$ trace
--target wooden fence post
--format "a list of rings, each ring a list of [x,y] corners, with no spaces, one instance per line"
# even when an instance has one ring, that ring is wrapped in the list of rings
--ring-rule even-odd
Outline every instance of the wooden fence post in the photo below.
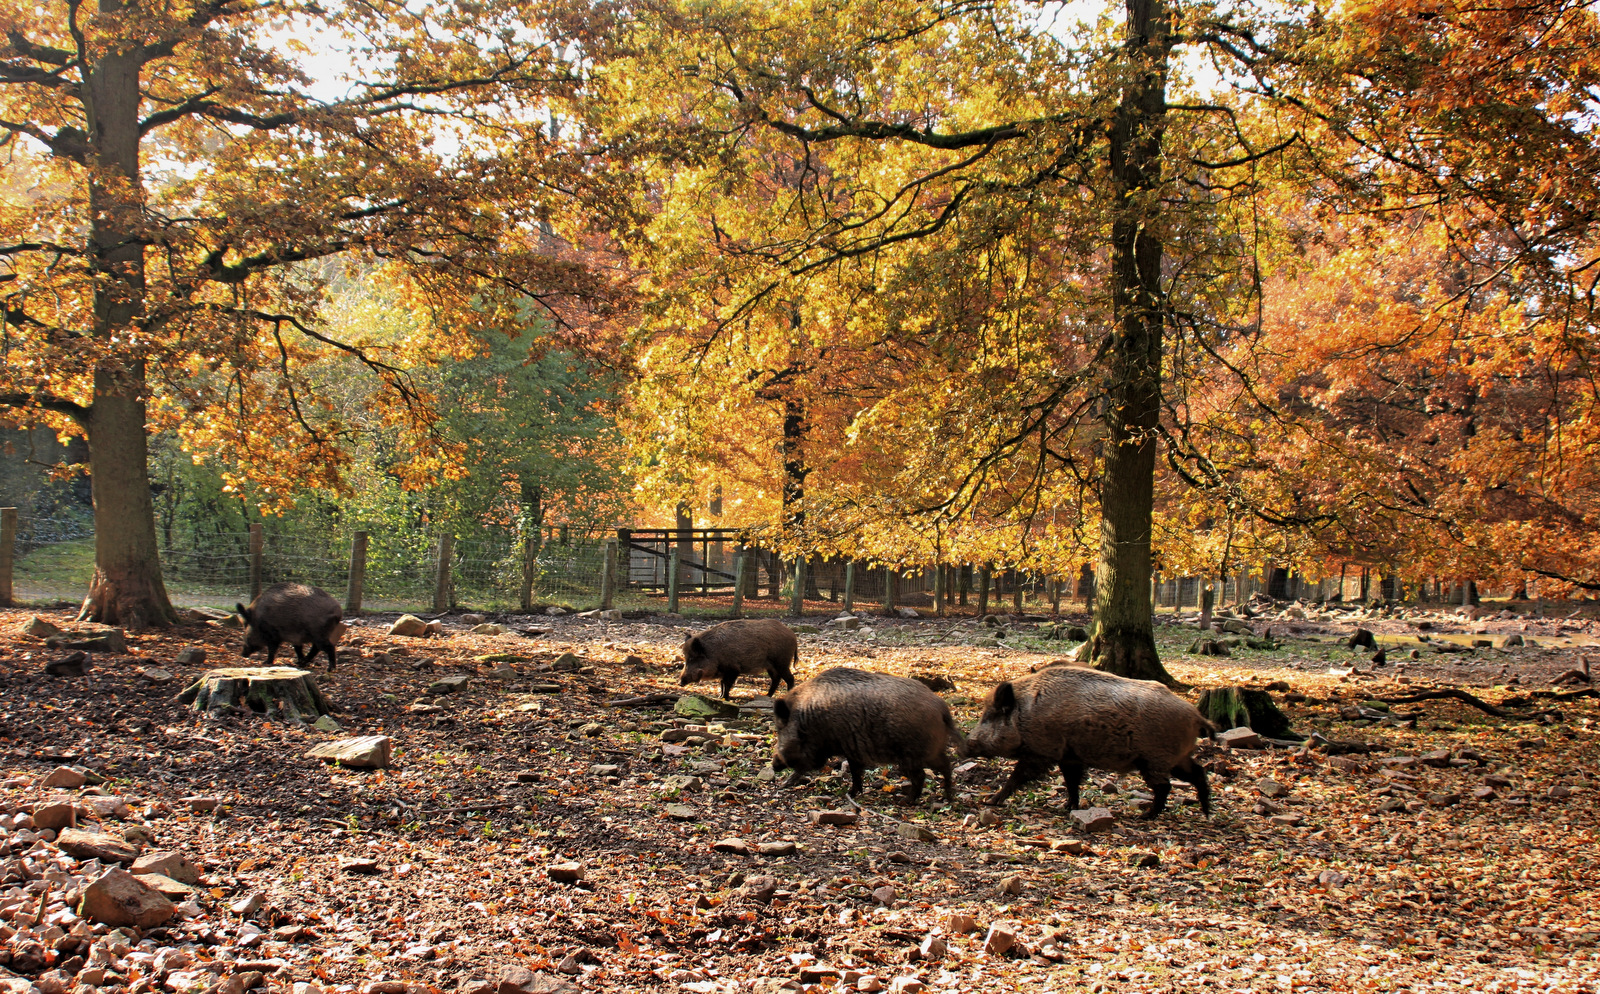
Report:
[[[842,609],[844,613],[853,613],[853,605],[855,570],[855,562],[851,560],[846,563],[845,570]]]
[[[368,531],[356,531],[353,537],[347,587],[345,614],[351,617],[360,616],[362,609],[364,578],[369,535]]]
[[[748,558],[745,547],[741,544],[735,553],[734,566],[735,579],[732,606],[732,617],[737,618],[742,618],[746,570]]]
[[[674,545],[669,548],[668,557],[667,585],[668,591],[668,612],[675,614],[679,612],[679,578],[680,550],[678,545]]]
[[[542,528],[529,533],[525,533],[523,539],[522,580],[519,601],[521,610],[527,612],[533,609],[535,587],[539,569],[538,564],[538,557],[543,541],[543,533]]]
[[[989,613],[989,606],[991,587],[991,568],[987,564],[979,571],[978,604],[978,612],[980,619]]]
[[[440,536],[437,547],[438,555],[433,607],[434,612],[439,613],[446,611],[450,605],[451,567],[454,540],[453,535],[447,533]]]
[[[804,610],[804,600],[806,577],[806,557],[801,555],[795,557],[792,573],[793,585],[791,596],[790,615],[796,617],[802,617]]]
[[[0,607],[14,607],[14,575],[15,548],[18,520],[18,509],[14,507],[0,508]]]
[[[616,585],[616,565],[618,549],[618,540],[610,537],[605,543],[602,566],[601,589],[601,610],[612,610],[614,601]]]
[[[263,524],[255,523],[249,526],[249,554],[250,558],[249,569],[250,597],[252,601],[260,594],[262,587],[262,562],[264,543]]]

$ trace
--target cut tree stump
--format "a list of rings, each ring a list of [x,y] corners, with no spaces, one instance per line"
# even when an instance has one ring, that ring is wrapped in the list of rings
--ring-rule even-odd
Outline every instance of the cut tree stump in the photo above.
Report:
[[[1268,691],[1237,686],[1211,689],[1202,692],[1197,707],[1205,718],[1220,728],[1229,729],[1244,726],[1267,738],[1298,740],[1304,738],[1291,731],[1288,718],[1277,706]]]
[[[230,667],[208,671],[180,694],[178,700],[201,711],[216,710],[237,707],[282,720],[310,722],[322,715],[331,713],[331,707],[309,672],[291,667]]]

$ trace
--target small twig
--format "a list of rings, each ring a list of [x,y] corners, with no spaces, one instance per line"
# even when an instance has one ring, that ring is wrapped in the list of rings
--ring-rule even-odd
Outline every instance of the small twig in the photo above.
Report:
[[[419,809],[416,813],[420,815],[437,815],[462,813],[476,811],[484,811],[499,810],[512,807],[521,802],[515,801],[472,804],[448,808],[436,809]]]

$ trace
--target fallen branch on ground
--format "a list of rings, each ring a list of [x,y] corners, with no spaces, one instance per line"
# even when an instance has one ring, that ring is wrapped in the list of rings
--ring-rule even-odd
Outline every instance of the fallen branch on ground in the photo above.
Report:
[[[1389,704],[1406,704],[1432,700],[1452,699],[1462,701],[1492,716],[1520,720],[1533,720],[1545,715],[1554,714],[1551,710],[1521,713],[1502,709],[1486,702],[1471,694],[1454,688],[1427,692],[1396,698],[1374,698]]]

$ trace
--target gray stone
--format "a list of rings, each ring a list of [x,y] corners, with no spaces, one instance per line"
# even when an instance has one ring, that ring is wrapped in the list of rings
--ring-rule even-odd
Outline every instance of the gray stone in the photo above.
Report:
[[[1287,797],[1290,791],[1286,786],[1270,778],[1262,777],[1255,785],[1257,791],[1267,798],[1280,798]]]
[[[909,822],[902,822],[897,826],[896,833],[899,837],[917,841],[932,842],[937,840],[937,834],[925,827]]]
[[[1246,726],[1240,726],[1217,734],[1215,738],[1221,744],[1229,748],[1248,749],[1259,749],[1262,745],[1260,737],[1254,730]]]
[[[1070,817],[1077,823],[1083,831],[1093,833],[1108,831],[1115,825],[1115,817],[1109,809],[1101,807],[1075,810],[1070,813]]]
[[[436,680],[430,683],[427,689],[428,695],[439,696],[464,691],[470,685],[470,676],[463,674],[453,674]]]
[[[348,767],[363,768],[385,768],[389,766],[392,758],[393,740],[388,736],[362,736],[320,744],[309,751],[307,757],[341,764]]]
[[[24,634],[37,638],[46,638],[62,634],[63,629],[37,615],[32,618],[29,624],[24,630]]]
[[[797,844],[791,841],[760,842],[759,851],[762,856],[781,857],[794,855],[797,851]]]
[[[114,868],[106,871],[86,888],[82,896],[81,914],[90,920],[114,926],[132,926],[140,928],[151,928],[169,921],[177,912],[176,906],[165,896],[122,868]]]
[[[200,647],[190,647],[181,651],[175,658],[175,663],[179,665],[196,666],[205,665],[207,658],[206,648]]]
[[[744,896],[763,904],[770,902],[777,889],[777,882],[774,877],[767,875],[759,875],[745,879],[741,891]]]
[[[809,817],[813,823],[819,825],[850,826],[856,824],[859,818],[858,812],[843,810],[812,810]]]
[[[82,772],[66,766],[61,766],[54,769],[39,781],[39,786],[47,788],[55,788],[74,789],[83,785],[87,782],[87,778]]]
[[[1009,926],[997,923],[990,927],[985,939],[983,947],[985,953],[992,956],[1002,956],[1016,944],[1016,935],[1014,930]]]
[[[681,804],[667,804],[664,808],[664,812],[669,819],[681,821],[693,821],[698,820],[699,814],[698,810],[692,806]]]
[[[175,680],[174,674],[167,670],[157,667],[145,668],[139,673],[140,677],[151,684],[159,686],[171,683]]]
[[[318,717],[318,719],[312,724],[312,728],[318,731],[326,733],[338,733],[342,731],[342,728],[337,721],[330,715],[325,714]]]
[[[159,874],[179,882],[192,885],[199,884],[199,868],[185,856],[173,850],[157,850],[146,854],[134,861],[131,872],[135,875]]]
[[[428,623],[413,615],[407,614],[402,616],[393,623],[388,631],[390,636],[423,637],[427,634]]]
[[[80,677],[84,676],[88,667],[88,658],[85,652],[77,651],[59,659],[46,662],[44,669],[46,675],[57,677]]]
[[[61,831],[56,840],[57,848],[80,859],[99,859],[104,863],[132,863],[139,853],[136,846],[114,836],[102,833],[68,828]]]

